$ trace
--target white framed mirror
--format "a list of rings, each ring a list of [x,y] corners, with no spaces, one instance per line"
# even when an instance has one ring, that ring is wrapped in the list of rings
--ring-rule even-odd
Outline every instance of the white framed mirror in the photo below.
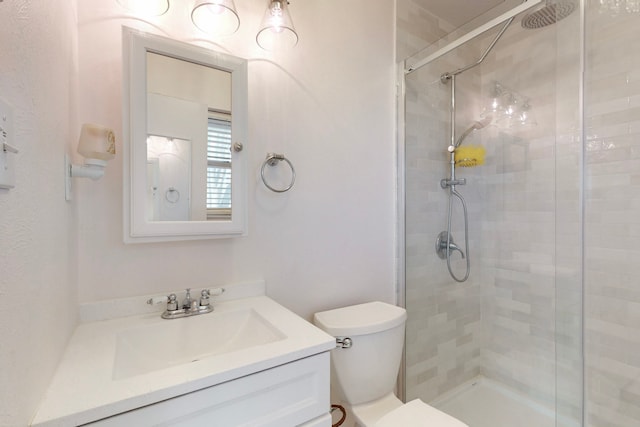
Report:
[[[246,235],[247,212],[246,143],[248,121],[247,60],[185,43],[123,27],[123,48],[124,220],[124,239],[126,243],[222,238]]]

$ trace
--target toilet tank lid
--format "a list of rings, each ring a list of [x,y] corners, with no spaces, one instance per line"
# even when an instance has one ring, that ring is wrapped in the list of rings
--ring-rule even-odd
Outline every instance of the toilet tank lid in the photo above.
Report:
[[[377,301],[340,308],[317,313],[314,316],[314,324],[328,333],[334,336],[362,335],[369,334],[391,329],[404,323],[407,317],[405,309],[400,307]]]

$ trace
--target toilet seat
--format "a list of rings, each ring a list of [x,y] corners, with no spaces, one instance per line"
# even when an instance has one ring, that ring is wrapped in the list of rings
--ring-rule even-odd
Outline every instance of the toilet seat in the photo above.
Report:
[[[415,399],[384,415],[373,427],[396,427],[400,426],[407,427],[468,427],[467,425],[453,417],[443,412],[438,410],[418,399]]]

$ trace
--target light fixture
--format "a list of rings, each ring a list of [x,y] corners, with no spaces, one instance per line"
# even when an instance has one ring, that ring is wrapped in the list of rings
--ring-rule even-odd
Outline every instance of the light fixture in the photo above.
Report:
[[[164,14],[168,11],[170,5],[168,0],[117,0],[117,2],[125,8],[133,12],[143,14],[143,15],[160,16]]]
[[[498,82],[493,82],[489,89],[489,101],[481,113],[481,117],[492,117],[494,124],[503,129],[515,127],[529,127],[537,125],[531,106],[530,99],[522,95],[507,88]]]
[[[269,4],[264,14],[256,39],[259,46],[267,51],[277,51],[284,50],[294,47],[298,42],[298,37],[288,10],[289,0],[269,0]],[[232,35],[239,29],[240,23],[239,15],[236,10],[234,0],[195,0],[191,12],[191,20],[196,27],[203,32],[214,37],[222,37]],[[165,14],[169,9],[171,0],[115,0],[123,7],[133,12],[148,16],[159,16]]]
[[[214,36],[227,36],[233,34],[239,29],[240,21],[233,0],[197,0],[192,10],[191,18],[195,26],[205,33]]]
[[[80,165],[70,164],[69,157],[65,154],[65,200],[71,200],[71,177],[83,177],[98,181],[104,174],[104,168],[109,160],[115,158],[115,138],[113,130],[94,124],[83,124],[77,148],[78,153],[85,157],[85,165]]]
[[[289,2],[286,0],[270,0],[269,6],[265,12],[256,40],[259,46],[265,50],[276,51],[294,47],[299,40],[288,11],[288,6]]]
[[[629,14],[634,13],[640,13],[640,0],[598,0],[599,5],[601,10],[605,10],[614,16],[625,13]]]

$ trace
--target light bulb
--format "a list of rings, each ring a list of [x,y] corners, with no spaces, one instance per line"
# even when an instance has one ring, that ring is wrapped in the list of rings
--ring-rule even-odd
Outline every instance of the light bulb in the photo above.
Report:
[[[256,40],[259,46],[266,50],[282,50],[294,47],[298,41],[298,37],[287,9],[288,2],[285,0],[272,0],[269,5],[262,20],[261,28],[256,37]]]
[[[141,15],[148,16],[159,16],[165,14],[168,10],[170,5],[168,0],[117,0],[117,2],[125,8],[131,11]]]
[[[233,0],[198,0],[195,4],[191,14],[192,21],[197,28],[210,35],[222,37],[230,35],[236,32],[239,28],[240,22]]]

